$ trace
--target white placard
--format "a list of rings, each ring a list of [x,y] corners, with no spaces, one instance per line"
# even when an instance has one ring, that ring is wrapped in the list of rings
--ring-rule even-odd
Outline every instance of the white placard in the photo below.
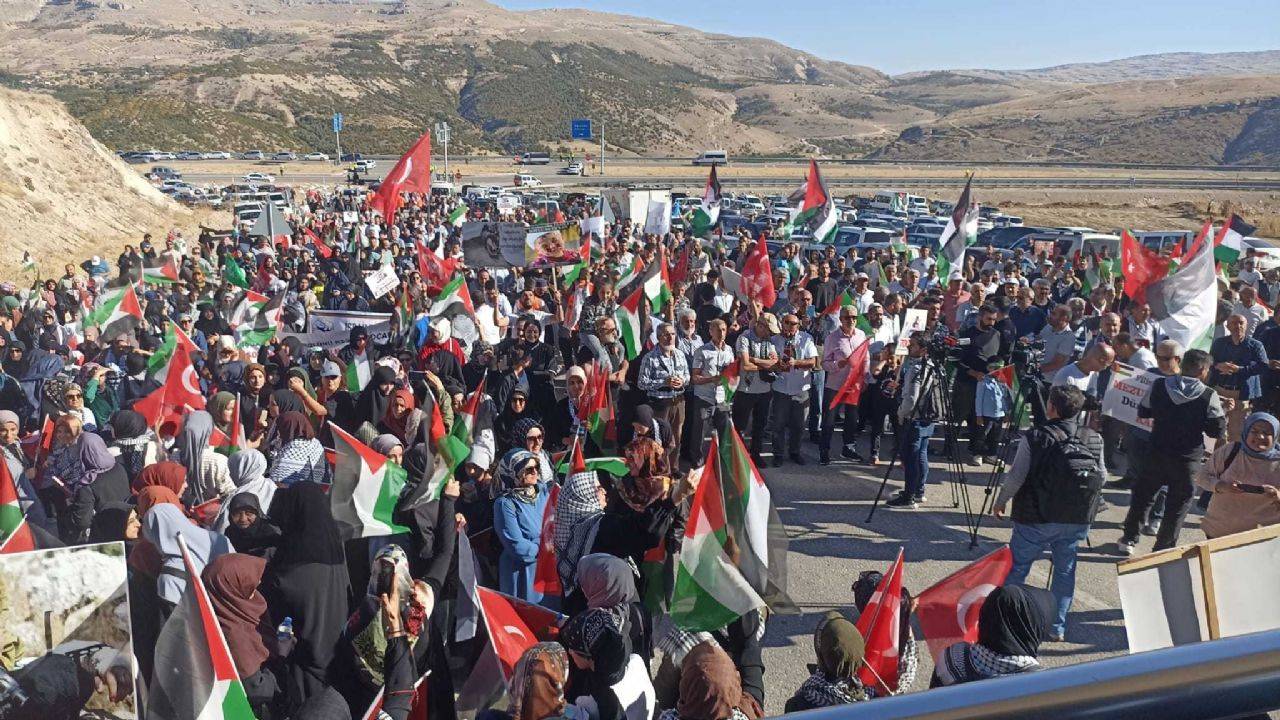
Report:
[[[1163,376],[1148,370],[1142,370],[1117,361],[1113,366],[1111,383],[1108,388],[1102,403],[1102,414],[1142,429],[1151,430],[1152,420],[1138,418],[1138,406],[1146,396],[1155,382]]]
[[[906,310],[902,331],[899,335],[895,352],[895,356],[907,356],[909,340],[914,332],[923,331],[927,325],[927,310],[922,308],[911,308]]]
[[[365,277],[365,282],[375,300],[396,289],[399,285],[400,281],[393,268],[388,265],[380,268]]]
[[[670,203],[669,199],[651,199],[648,204],[645,223],[644,232],[663,236],[670,232]]]

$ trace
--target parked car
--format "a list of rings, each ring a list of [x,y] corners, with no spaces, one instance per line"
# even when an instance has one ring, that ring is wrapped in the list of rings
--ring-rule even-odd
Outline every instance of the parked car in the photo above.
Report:
[[[253,150],[244,153],[241,159],[255,161],[260,161],[265,159],[265,154],[261,151]]]
[[[271,159],[274,161],[292,161],[297,160],[297,156],[295,153],[287,151],[282,151],[274,154]]]
[[[303,159],[307,161],[327,161],[330,159],[327,154],[319,152],[312,152],[305,155]]]
[[[212,151],[203,153],[203,159],[210,160],[228,160],[232,158],[232,154],[227,151]]]
[[[251,172],[246,174],[243,178],[247,183],[274,183],[275,179],[272,175],[259,172]]]
[[[176,157],[177,160],[189,161],[200,160],[204,159],[203,154],[196,151],[185,151],[177,153]]]
[[[148,173],[148,177],[153,180],[178,179],[182,177],[181,173],[167,166],[153,166]]]

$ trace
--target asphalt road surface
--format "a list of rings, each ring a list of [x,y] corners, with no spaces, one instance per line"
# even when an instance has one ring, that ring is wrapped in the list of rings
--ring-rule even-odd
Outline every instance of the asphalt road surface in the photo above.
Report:
[[[888,462],[884,461],[875,469],[838,458],[827,468],[817,464],[817,446],[806,442],[801,449],[808,465],[761,468],[790,538],[788,591],[800,610],[798,615],[774,615],[768,623],[764,639],[766,711],[780,715],[783,705],[808,675],[807,665],[814,662],[812,632],[826,610],[841,609],[848,617],[853,604],[850,587],[860,570],[887,571],[901,546],[905,550],[904,586],[915,594],[1008,541],[1012,524],[987,516],[982,520],[977,549],[970,549],[965,513],[953,505],[951,484],[944,457],[934,456],[924,505],[915,510],[879,508],[870,524],[865,521]],[[1078,560],[1076,593],[1064,643],[1043,644],[1040,659],[1048,667],[1101,659],[1128,651],[1114,567],[1119,556],[1112,554],[1130,494],[1108,486],[1103,495],[1109,506],[1100,513],[1089,534],[1093,549],[1083,547]],[[976,513],[991,467],[967,468],[968,492]],[[928,686],[933,666],[924,642],[920,643],[920,671],[911,692],[925,691]],[[1197,509],[1187,519],[1180,541],[1186,543],[1202,540]],[[1048,554],[1033,567],[1028,583],[1043,587],[1048,586]],[[901,488],[902,471],[896,463],[884,497]],[[1149,552],[1154,539],[1143,536],[1137,552]],[[888,458],[893,448],[892,438],[884,439],[881,456]],[[940,452],[943,444],[935,439],[933,448]],[[858,446],[865,452],[865,440]]]

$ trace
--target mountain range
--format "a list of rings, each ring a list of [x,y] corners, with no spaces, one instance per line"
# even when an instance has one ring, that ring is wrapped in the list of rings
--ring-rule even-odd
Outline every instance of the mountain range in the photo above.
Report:
[[[666,156],[722,147],[734,155],[809,154],[900,159],[1280,164],[1280,51],[1209,54],[1175,53],[1020,71],[954,70],[888,75],[873,68],[826,60],[770,40],[709,33],[660,21],[584,10],[510,11],[481,0],[0,0],[0,84],[54,94],[100,140],[114,149],[332,150],[331,112],[344,113],[343,147],[367,153],[397,153],[438,120],[451,123],[453,152],[568,148],[569,119],[588,116],[603,126],[609,151]]]

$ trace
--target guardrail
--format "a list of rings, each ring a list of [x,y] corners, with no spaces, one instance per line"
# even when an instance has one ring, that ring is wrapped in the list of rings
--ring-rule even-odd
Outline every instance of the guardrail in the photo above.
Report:
[[[1026,178],[979,177],[974,185],[984,188],[1049,188],[1106,189],[1171,189],[1269,191],[1280,190],[1280,180],[1238,180],[1211,178],[1082,178],[1078,177]],[[963,177],[882,177],[848,178],[827,178],[827,184],[831,187],[865,186],[910,188],[925,187],[962,187],[967,179]],[[574,184],[596,187],[617,187],[635,184],[701,186],[704,182],[698,178],[672,176],[601,179],[585,178]],[[796,187],[800,181],[795,178],[760,177],[721,177],[720,182],[725,187],[742,186]]]
[[[1038,720],[1100,720],[1107,717],[1128,720],[1222,720],[1260,715],[1280,707],[1280,630],[1276,630],[1136,654],[1024,674],[789,715],[806,720],[1009,720],[1031,718]]]

